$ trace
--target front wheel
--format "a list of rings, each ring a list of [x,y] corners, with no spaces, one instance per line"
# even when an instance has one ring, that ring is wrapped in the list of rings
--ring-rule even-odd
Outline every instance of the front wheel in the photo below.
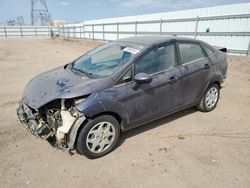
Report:
[[[86,157],[94,159],[95,158],[101,157],[107,154],[114,149],[117,144],[118,141],[120,136],[120,130],[118,121],[113,116],[107,115],[102,115],[86,123],[80,132],[77,139],[76,148],[79,153],[85,155]]]
[[[197,107],[200,111],[207,112],[211,111],[216,108],[216,106],[218,102],[220,94],[220,90],[218,85],[216,84],[211,85],[208,89],[207,89],[202,98],[199,104],[198,106],[197,104]]]

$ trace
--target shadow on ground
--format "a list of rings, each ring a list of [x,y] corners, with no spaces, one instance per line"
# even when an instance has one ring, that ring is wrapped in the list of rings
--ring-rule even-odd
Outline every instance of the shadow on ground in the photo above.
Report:
[[[114,150],[121,146],[126,140],[126,139],[151,130],[160,126],[167,125],[173,121],[174,121],[177,119],[184,117],[193,113],[197,112],[197,110],[194,106],[193,108],[186,109],[172,114],[161,118],[145,124],[139,126],[123,133],[120,138],[118,143],[115,149]],[[69,151],[70,155],[78,154],[78,152],[76,151]]]
[[[172,121],[176,121],[175,120],[186,116],[193,113],[197,112],[197,110],[194,106],[193,108],[186,109],[172,114],[161,118],[148,123],[135,128],[123,133],[117,146],[118,147],[120,147],[125,141],[125,140],[129,138],[145,132],[151,130],[160,126],[163,126],[164,124],[169,125]]]

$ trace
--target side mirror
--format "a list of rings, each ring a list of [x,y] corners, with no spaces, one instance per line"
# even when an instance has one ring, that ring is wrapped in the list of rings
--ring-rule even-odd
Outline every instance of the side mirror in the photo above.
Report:
[[[139,73],[134,76],[134,80],[136,83],[147,84],[145,83],[149,83],[152,81],[153,77],[150,75],[146,73]]]

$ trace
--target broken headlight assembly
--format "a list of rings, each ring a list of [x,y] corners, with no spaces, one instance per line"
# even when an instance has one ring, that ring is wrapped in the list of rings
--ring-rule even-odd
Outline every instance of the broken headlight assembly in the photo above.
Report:
[[[72,127],[77,121],[79,118],[83,117],[83,114],[76,109],[75,106],[76,102],[83,101],[83,99],[74,100],[74,105],[69,109],[67,109],[65,103],[65,99],[61,99],[61,111],[60,111],[62,123],[61,126],[59,126],[56,132],[56,136],[57,140],[60,144],[65,144],[66,142],[65,138],[66,139],[65,135],[67,135]]]
[[[77,105],[81,103],[85,100],[86,100],[86,97],[80,97],[82,98],[78,98],[74,99],[74,105]]]

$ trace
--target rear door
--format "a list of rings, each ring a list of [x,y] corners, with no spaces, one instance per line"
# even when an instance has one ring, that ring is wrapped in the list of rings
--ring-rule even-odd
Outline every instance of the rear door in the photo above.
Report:
[[[183,42],[179,42],[178,45],[179,49],[181,69],[182,99],[182,106],[187,106],[195,104],[199,99],[208,85],[210,78],[210,71],[211,63],[209,59],[203,50],[199,43]]]

